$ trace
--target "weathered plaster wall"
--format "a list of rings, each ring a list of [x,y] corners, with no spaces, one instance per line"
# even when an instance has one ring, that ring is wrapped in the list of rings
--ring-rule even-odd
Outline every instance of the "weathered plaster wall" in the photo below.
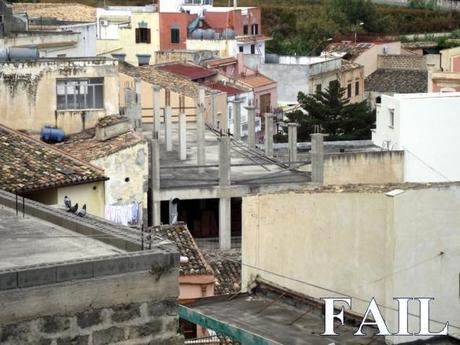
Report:
[[[44,125],[50,125],[60,127],[68,134],[76,133],[86,128],[94,127],[100,117],[113,114],[118,114],[119,110],[117,94],[119,87],[116,61],[101,59],[51,59],[45,60],[22,62],[6,62],[0,64],[0,112],[3,124],[17,130],[25,130],[38,133]],[[104,78],[104,109],[93,109],[56,111],[57,104],[56,97],[56,80],[60,78],[64,79],[71,78],[94,78],[92,77]]]
[[[134,201],[141,202],[143,208],[147,208],[147,192],[148,170],[148,145],[146,141],[139,144],[126,148],[108,156],[100,158],[90,162],[93,164],[104,169],[106,175],[111,178],[105,182],[105,200],[107,205],[122,205],[130,203]]]
[[[404,151],[379,151],[377,152],[349,153],[334,154],[326,155],[324,161],[324,184],[330,184],[370,183],[396,183],[403,182],[404,176]]]
[[[96,183],[84,184],[60,188],[57,191],[57,204],[62,205],[64,204],[63,200],[66,195],[70,198],[73,204],[78,203],[80,207],[86,204],[87,208],[87,212],[95,216],[104,217],[105,201],[105,187],[104,183],[108,182],[98,182]]]

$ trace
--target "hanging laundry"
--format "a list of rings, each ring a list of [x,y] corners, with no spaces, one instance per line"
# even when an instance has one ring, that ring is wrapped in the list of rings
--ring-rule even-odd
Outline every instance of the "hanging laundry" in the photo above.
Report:
[[[128,225],[134,225],[138,224],[140,216],[140,203],[136,201],[132,202],[133,203],[122,205],[109,205],[105,207],[105,218],[117,224]]]

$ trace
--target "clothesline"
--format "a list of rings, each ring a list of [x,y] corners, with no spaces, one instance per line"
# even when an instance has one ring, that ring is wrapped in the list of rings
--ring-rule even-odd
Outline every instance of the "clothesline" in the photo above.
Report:
[[[133,202],[128,204],[122,205],[109,205],[105,207],[105,218],[115,223],[125,225],[138,225],[140,217],[141,203],[136,201]]]

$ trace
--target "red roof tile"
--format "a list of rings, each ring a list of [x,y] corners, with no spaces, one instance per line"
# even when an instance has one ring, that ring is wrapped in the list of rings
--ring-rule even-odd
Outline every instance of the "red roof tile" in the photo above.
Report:
[[[220,82],[215,82],[217,83],[209,83],[205,85],[209,87],[209,88],[223,92],[227,93],[228,96],[233,96],[241,93],[246,92],[246,91],[232,85],[226,85]]]
[[[186,78],[191,80],[195,80],[207,78],[216,75],[217,73],[216,71],[201,67],[192,65],[191,64],[174,63],[156,67],[160,70],[169,72]]]

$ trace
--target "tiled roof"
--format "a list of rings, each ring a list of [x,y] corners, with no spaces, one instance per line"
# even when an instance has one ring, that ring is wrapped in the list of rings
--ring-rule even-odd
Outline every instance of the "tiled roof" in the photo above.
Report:
[[[225,251],[225,252],[218,250],[210,250],[204,252],[205,257],[213,269],[216,280],[214,288],[215,295],[235,294],[241,292],[241,251],[237,250]]]
[[[213,76],[218,73],[214,70],[213,70],[202,67],[189,64],[179,63],[169,63],[171,64],[161,65],[157,67],[160,70],[172,73],[191,80],[193,81],[195,80],[208,78]]]
[[[145,141],[142,135],[131,130],[117,136],[104,141],[98,141],[95,137],[95,129],[93,128],[77,134],[69,136],[66,141],[53,145],[60,149],[80,159],[90,162],[100,158],[108,156],[129,147],[136,145]]]
[[[205,63],[208,68],[215,68],[229,65],[236,64],[238,60],[236,58],[232,57],[228,57],[226,58],[219,58],[210,60]]]
[[[382,92],[397,93],[423,93],[427,92],[428,76],[428,71],[411,70],[381,69],[380,68],[366,78],[365,83],[365,90],[368,91]]]
[[[207,83],[206,85],[210,88],[214,90],[216,90],[227,93],[228,96],[233,96],[242,93],[247,92],[247,91],[237,87],[233,85],[226,85],[221,82],[217,82],[213,83]]]
[[[188,263],[181,263],[180,268],[180,275],[213,275],[213,271],[198,247],[186,225],[182,223],[178,223],[177,225],[169,226],[171,225],[162,226],[158,228],[152,228],[155,234],[163,237],[173,242],[177,245],[180,255],[188,258]]]
[[[102,170],[38,140],[36,140],[23,134],[0,125],[0,189],[12,192],[28,192],[32,191],[106,180]]]
[[[252,75],[246,75],[238,76],[236,79],[242,83],[242,84],[252,88],[255,88],[264,86],[276,83],[276,82],[265,76],[259,73]]]
[[[349,61],[343,59],[342,62],[340,70],[342,72],[349,71],[360,68],[364,68],[362,65]]]
[[[199,85],[188,79],[179,76],[175,74],[160,70],[154,66],[148,65],[140,67],[136,67],[124,62],[119,64],[119,72],[134,77],[138,77],[147,83],[159,85],[161,87],[192,98],[197,97],[198,93]]]
[[[70,3],[13,3],[13,9],[15,13],[23,12],[27,12],[28,16],[33,18],[38,17],[55,18],[62,21],[92,22],[96,22],[96,8],[81,4],[68,2]]]
[[[329,44],[324,50],[325,52],[330,53],[341,53],[345,59],[353,61],[361,54],[366,51],[374,45],[373,43],[368,43],[360,42],[356,43],[348,41],[344,41],[340,42],[334,42]]]

